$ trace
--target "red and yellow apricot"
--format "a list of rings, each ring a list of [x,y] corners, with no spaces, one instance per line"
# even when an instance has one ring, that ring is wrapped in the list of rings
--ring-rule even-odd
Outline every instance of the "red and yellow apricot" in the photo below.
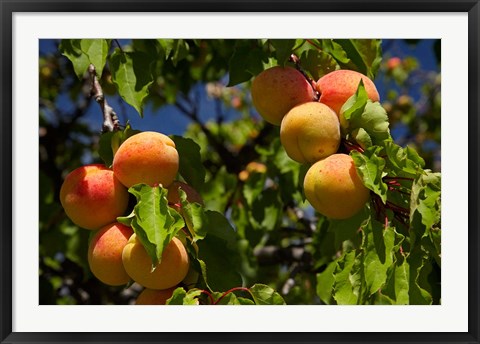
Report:
[[[326,105],[318,102],[309,102],[297,106],[289,111],[282,121],[280,131],[280,140],[288,156],[292,159],[300,163],[313,163],[337,152],[341,141],[339,120],[336,113]]]
[[[299,104],[314,100],[314,91],[312,87],[303,75],[298,71],[291,67],[284,67],[276,66],[262,71],[253,81],[251,92],[253,103],[259,114],[268,122],[275,125],[280,125],[283,117],[290,109]]]
[[[88,254],[88,261],[90,269],[94,276],[107,285],[116,286],[127,284],[130,279],[125,270],[122,260],[122,252],[133,232],[131,228],[119,223],[113,223],[103,227],[96,232],[89,243]]]
[[[369,191],[364,185],[356,170],[353,159],[349,155],[343,154],[334,154],[313,164],[307,172],[304,181],[304,188],[305,196],[315,210],[329,218],[334,219],[345,219],[354,215],[364,207],[369,198]]]
[[[127,208],[129,195],[127,190],[114,175],[113,171],[103,165],[97,164],[92,164],[79,167],[67,175],[61,187],[60,194],[60,201],[67,215],[71,221],[80,227],[91,230],[100,228],[115,221],[117,217],[123,215]]]
[[[147,132],[149,131],[136,134],[130,137],[121,144],[114,156],[113,163],[113,171],[122,184],[129,187],[139,183],[144,183],[153,186],[158,184],[167,187],[172,183],[178,171],[179,165],[179,156],[174,141],[167,136],[157,132]]]
[[[349,127],[345,119],[341,113],[341,108],[348,99],[356,93],[361,79],[362,80],[369,99],[373,101],[379,101],[380,98],[377,90],[372,80],[366,76],[358,72],[350,70],[336,70],[325,75],[318,80],[316,84],[317,90],[320,94],[319,101],[327,105],[335,111],[339,117],[342,128]]]
[[[122,251],[122,258],[123,264],[127,273],[134,281],[143,286],[150,289],[168,289],[180,283],[186,276],[189,269],[189,258],[186,249],[180,240],[174,237],[166,247],[163,252],[161,262],[152,268],[152,260],[139,240],[134,233]]]
[[[176,287],[172,287],[167,289],[161,290],[145,288],[137,297],[135,304],[138,305],[165,305],[167,300],[171,297]]]

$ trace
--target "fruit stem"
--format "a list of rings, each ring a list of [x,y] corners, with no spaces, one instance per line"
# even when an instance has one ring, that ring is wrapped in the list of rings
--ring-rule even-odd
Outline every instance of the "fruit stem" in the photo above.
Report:
[[[390,180],[405,180],[412,181],[415,179],[413,178],[407,177],[391,176],[387,176],[383,177],[383,179]]]
[[[313,101],[318,101],[320,97],[320,93],[317,91],[316,82],[311,78],[310,78],[300,65],[300,60],[298,56],[294,54],[291,54],[288,60],[295,64],[295,68],[303,75],[308,82],[312,88],[314,95]]]
[[[243,291],[247,292],[251,294],[249,289],[244,287],[235,287],[231,289],[230,289],[222,294],[213,304],[216,305],[226,296],[231,293],[235,291]]]
[[[211,304],[215,304],[214,298],[213,297],[211,293],[207,290],[201,290],[202,293],[207,295],[209,298]]]
[[[353,150],[359,151],[360,153],[364,153],[364,149],[360,146],[359,145],[349,141],[345,139],[342,139],[342,142],[344,146],[347,150],[349,152]]]

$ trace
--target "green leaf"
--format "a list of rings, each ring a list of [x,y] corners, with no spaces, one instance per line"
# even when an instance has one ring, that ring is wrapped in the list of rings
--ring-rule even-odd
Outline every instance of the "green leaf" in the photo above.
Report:
[[[408,175],[415,176],[420,172],[425,164],[425,161],[418,154],[415,150],[409,147],[403,148],[395,143],[391,140],[385,142],[385,152],[388,158],[387,161],[387,166],[395,172],[395,174],[402,176]]]
[[[382,148],[377,146],[372,146],[361,153],[355,150],[350,153],[354,161],[357,172],[362,179],[365,186],[379,196],[385,205],[387,197],[387,192],[388,188],[386,183],[381,179],[384,176],[385,160],[377,155]]]
[[[206,283],[211,290],[228,290],[242,284],[242,280],[241,276],[238,272],[238,253],[230,248],[226,243],[226,241],[210,233],[205,238],[205,239],[198,241],[199,253],[199,259],[205,264],[202,268],[202,274]]]
[[[344,118],[349,122],[351,117],[353,116],[358,118],[362,115],[367,104],[369,98],[362,80],[360,80],[356,93],[353,95],[345,102],[340,111]]]
[[[422,248],[416,245],[412,250],[408,258],[409,268],[409,296],[410,304],[421,305],[428,305],[432,303],[432,298],[431,291],[426,288],[432,289],[430,285],[424,282],[431,270],[431,263],[429,262],[428,255],[424,252]]]
[[[174,66],[176,67],[179,61],[183,60],[184,59],[188,56],[190,47],[186,41],[182,39],[177,39],[179,40],[173,40],[173,44],[171,46],[171,60]]]
[[[252,206],[253,202],[258,198],[263,191],[265,186],[266,178],[266,173],[250,173],[248,178],[245,182],[244,186],[242,190],[243,195],[249,206]]]
[[[100,137],[99,144],[99,148],[98,152],[100,156],[100,158],[104,161],[105,165],[111,167],[113,162],[113,158],[118,148],[127,138],[141,132],[138,130],[133,130],[128,122],[126,127],[123,131],[119,131],[102,133]]]
[[[336,43],[334,40],[330,39],[322,39],[321,42],[322,47],[325,52],[331,55],[334,59],[340,63],[345,64],[349,63],[350,59],[348,58],[347,54],[340,44]]]
[[[167,59],[169,58],[172,51],[174,49],[175,41],[174,39],[159,39],[157,40],[161,47],[164,52],[164,56],[166,60]]]
[[[279,293],[272,288],[267,285],[261,284],[255,284],[249,289],[252,296],[254,300],[256,305],[284,305],[286,304],[284,300]]]
[[[122,52],[118,49],[110,56],[110,65],[112,76],[112,80],[116,86],[121,96],[125,101],[136,109],[139,114],[143,117],[143,103],[148,94],[148,87],[154,82],[151,70],[151,64],[152,62],[148,55],[142,52]]]
[[[175,135],[171,137],[174,142],[179,155],[179,173],[184,178],[185,182],[197,190],[201,190],[203,188],[205,180],[205,168],[202,162],[200,151],[200,146],[191,139]]]
[[[258,45],[253,45],[252,41],[242,42],[244,41],[239,41],[229,61],[229,78],[228,87],[236,85],[247,81],[264,70],[263,62],[268,63],[268,58]]]
[[[187,196],[185,192],[181,189],[179,189],[181,206],[181,212],[183,216],[188,229],[192,237],[194,242],[202,239],[206,236],[209,226],[208,217],[203,206],[197,203],[191,203],[187,201]]]
[[[337,303],[341,305],[353,305],[358,303],[360,295],[361,279],[361,263],[359,259],[357,259],[355,251],[345,252],[341,258],[337,260],[337,264],[334,273],[334,282],[333,289],[334,291],[333,296]]]
[[[392,227],[384,228],[384,225],[372,219],[368,224],[362,227],[364,238],[362,246],[365,253],[364,256],[364,273],[366,285],[369,290],[369,294],[372,295],[378,291],[386,282],[387,278],[387,272],[393,263],[393,251],[395,240],[395,233]]]
[[[63,39],[60,44],[59,48],[60,52],[72,62],[75,73],[80,80],[82,79],[87,71],[90,64],[90,60],[86,54],[82,52],[80,41],[80,39]]]
[[[260,229],[264,231],[270,231],[276,228],[280,221],[283,214],[283,205],[280,199],[279,194],[279,190],[275,190],[271,188],[269,188],[259,195],[253,202],[251,211],[252,217],[251,219],[257,229]]]
[[[350,240],[354,242],[360,240],[359,229],[369,217],[369,212],[365,208],[353,216],[347,219],[339,220],[330,219],[329,224],[328,231],[334,233],[335,237],[335,248],[337,249],[341,248],[342,243],[346,240]]]
[[[358,128],[363,128],[368,133],[372,140],[372,143],[378,145],[383,145],[386,140],[390,139],[389,122],[387,114],[384,108],[377,102],[373,102],[369,100],[366,105],[362,114],[352,114],[349,123],[349,129],[354,130]]]
[[[335,43],[339,44],[346,53],[348,58],[350,59],[350,63],[353,63],[357,70],[372,79],[374,79],[379,68],[382,57],[381,44],[381,40],[375,39],[334,39]]]
[[[412,223],[416,210],[421,216],[421,222],[427,229],[431,229],[436,224],[440,222],[441,208],[441,174],[425,171],[425,173],[418,176],[413,183],[411,193],[411,198],[410,219]]]
[[[143,184],[138,184],[129,188],[129,192],[133,194],[137,199],[137,203],[134,208],[135,217],[133,218],[131,223],[133,230],[144,247],[152,260],[152,266],[156,266],[161,260],[163,251],[180,229],[184,227],[185,223],[180,214],[168,206],[167,196],[167,190],[160,187],[153,187]]]
[[[314,49],[310,49],[303,52],[300,58],[302,68],[308,72],[314,80],[318,80],[322,76],[328,73],[336,70],[340,68],[336,61],[332,57],[332,56],[322,51]]]
[[[276,57],[279,65],[281,66],[285,66],[286,62],[288,61],[291,54],[295,45],[295,39],[270,39],[269,41],[273,46],[275,49]]]
[[[93,64],[95,67],[97,75],[100,78],[102,75],[103,69],[106,63],[108,53],[109,49],[109,44],[107,40],[103,39],[81,39],[80,42],[80,46],[82,51],[88,58],[91,64]]]
[[[335,281],[334,272],[337,266],[337,261],[332,261],[323,272],[317,274],[317,281],[316,292],[320,299],[322,301],[327,304],[331,304],[332,300],[333,286]]]
[[[187,293],[184,289],[180,287],[175,289],[171,297],[166,301],[166,305],[198,305],[198,300],[197,298],[202,294],[202,290],[196,289],[190,289]]]
[[[391,268],[389,272],[389,277],[386,286],[382,290],[382,294],[388,296],[392,300],[394,304],[401,305],[407,305],[410,303],[409,298],[409,265],[406,259],[403,258],[395,263]]]

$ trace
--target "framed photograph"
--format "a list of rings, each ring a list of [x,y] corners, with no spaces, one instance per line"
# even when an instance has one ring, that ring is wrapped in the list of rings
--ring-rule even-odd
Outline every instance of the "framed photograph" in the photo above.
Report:
[[[314,342],[479,343],[479,169],[479,2],[471,1],[388,2],[312,1],[288,2],[150,1],[139,3],[104,1],[67,2],[0,0],[2,35],[0,42],[0,138],[0,221],[0,343],[79,343]]]

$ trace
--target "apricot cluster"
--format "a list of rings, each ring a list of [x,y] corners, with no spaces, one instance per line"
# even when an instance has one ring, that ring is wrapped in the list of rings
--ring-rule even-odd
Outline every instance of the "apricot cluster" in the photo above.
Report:
[[[152,268],[152,260],[132,229],[124,224],[117,222],[117,217],[126,215],[129,199],[128,188],[139,183],[147,184],[153,186],[161,185],[168,189],[167,198],[170,207],[176,211],[180,211],[180,188],[186,193],[188,202],[204,203],[201,197],[194,188],[183,182],[175,179],[179,168],[179,155],[174,142],[166,135],[156,132],[141,132],[130,137],[123,142],[115,153],[111,169],[98,163],[80,167],[69,173],[65,178],[60,191],[60,200],[65,212],[72,222],[80,227],[94,231],[89,243],[88,252],[88,261],[91,272],[102,283],[113,286],[121,286],[133,281],[145,288],[138,297],[136,304],[165,304],[166,300],[171,297],[173,290],[186,279],[192,280],[189,257],[183,242],[174,236],[164,249],[160,263]]]
[[[280,126],[280,140],[288,156],[299,163],[311,165],[305,176],[304,183],[305,197],[318,212],[332,219],[345,219],[354,215],[363,208],[369,197],[369,192],[358,175],[352,158],[348,154],[338,153],[342,140],[342,132],[348,129],[348,123],[345,119],[341,110],[343,105],[357,90],[359,84],[362,79],[368,98],[373,101],[379,101],[379,95],[373,82],[366,76],[353,70],[337,70],[324,75],[316,82],[309,82],[301,72],[294,68],[276,66],[263,71],[253,80],[251,93],[253,103],[260,115],[269,123]]]

